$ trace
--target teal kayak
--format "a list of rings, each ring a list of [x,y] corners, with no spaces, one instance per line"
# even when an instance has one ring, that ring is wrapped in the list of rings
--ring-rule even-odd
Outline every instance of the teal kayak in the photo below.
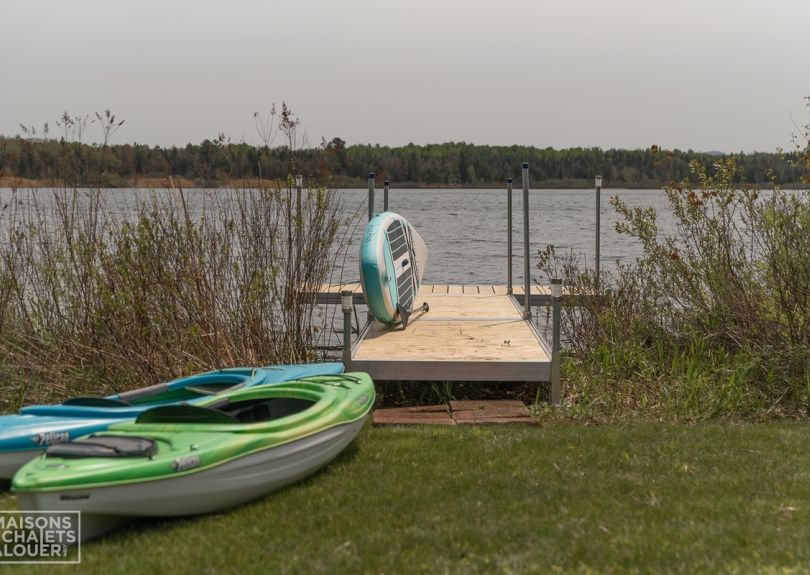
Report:
[[[318,363],[269,366],[260,368],[232,368],[207,372],[151,386],[100,398],[92,397],[71,398],[59,405],[39,405],[24,407],[16,414],[0,416],[0,480],[9,479],[20,466],[41,453],[50,445],[65,442],[86,434],[105,430],[113,423],[133,420],[144,411],[155,406],[182,402],[196,404],[225,391],[237,388],[279,383],[313,375],[343,373],[343,363]]]

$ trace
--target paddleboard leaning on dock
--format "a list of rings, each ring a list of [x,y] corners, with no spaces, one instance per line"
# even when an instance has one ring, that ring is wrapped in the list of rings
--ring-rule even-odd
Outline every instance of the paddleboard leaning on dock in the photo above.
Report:
[[[423,240],[404,217],[392,212],[382,212],[371,219],[367,226],[361,243],[360,256],[360,280],[365,299],[370,312],[379,321],[389,326],[401,322],[405,328],[414,307],[414,301],[421,282],[427,262],[427,248]],[[420,309],[428,312],[428,304],[421,304]]]

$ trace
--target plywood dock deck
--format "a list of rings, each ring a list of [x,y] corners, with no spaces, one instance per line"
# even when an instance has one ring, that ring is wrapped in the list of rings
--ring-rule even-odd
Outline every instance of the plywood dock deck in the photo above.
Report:
[[[513,298],[494,286],[423,286],[417,295],[416,306],[426,301],[431,308],[428,313],[415,312],[406,330],[399,326],[392,328],[375,321],[363,333],[352,354],[352,369],[370,373],[375,379],[388,380],[503,381],[548,381],[550,374],[550,360],[547,346],[529,321],[524,320]]]

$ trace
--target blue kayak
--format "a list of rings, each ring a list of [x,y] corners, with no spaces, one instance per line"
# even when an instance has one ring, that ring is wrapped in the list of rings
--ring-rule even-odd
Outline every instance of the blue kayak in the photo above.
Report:
[[[16,414],[0,416],[0,480],[11,478],[18,468],[45,450],[49,445],[66,442],[80,436],[105,430],[112,424],[136,419],[143,411],[156,406],[180,403],[195,404],[220,393],[238,388],[279,383],[319,375],[338,375],[344,373],[343,363],[328,363],[282,365],[257,368],[232,368],[207,372],[106,397],[79,397],[66,400],[61,405],[37,405],[24,407]]]

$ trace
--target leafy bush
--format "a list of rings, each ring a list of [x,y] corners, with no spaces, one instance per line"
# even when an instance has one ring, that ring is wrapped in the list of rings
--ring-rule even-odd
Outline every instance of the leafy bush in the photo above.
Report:
[[[565,308],[563,331],[570,349],[564,370],[567,399],[581,414],[602,416],[640,412],[672,416],[697,417],[750,414],[762,411],[805,414],[810,404],[810,198],[806,190],[783,191],[777,186],[765,191],[735,185],[736,163],[733,158],[718,160],[711,175],[697,162],[691,165],[691,176],[664,188],[677,230],[668,236],[659,230],[654,209],[630,208],[614,196],[610,201],[622,218],[616,230],[642,243],[643,254],[631,265],[620,266],[616,273],[604,273],[599,278],[575,256],[557,257],[552,246],[543,251],[538,266],[550,276],[559,276],[584,298],[582,306]],[[810,175],[810,140],[805,132],[801,150],[804,169]]]

